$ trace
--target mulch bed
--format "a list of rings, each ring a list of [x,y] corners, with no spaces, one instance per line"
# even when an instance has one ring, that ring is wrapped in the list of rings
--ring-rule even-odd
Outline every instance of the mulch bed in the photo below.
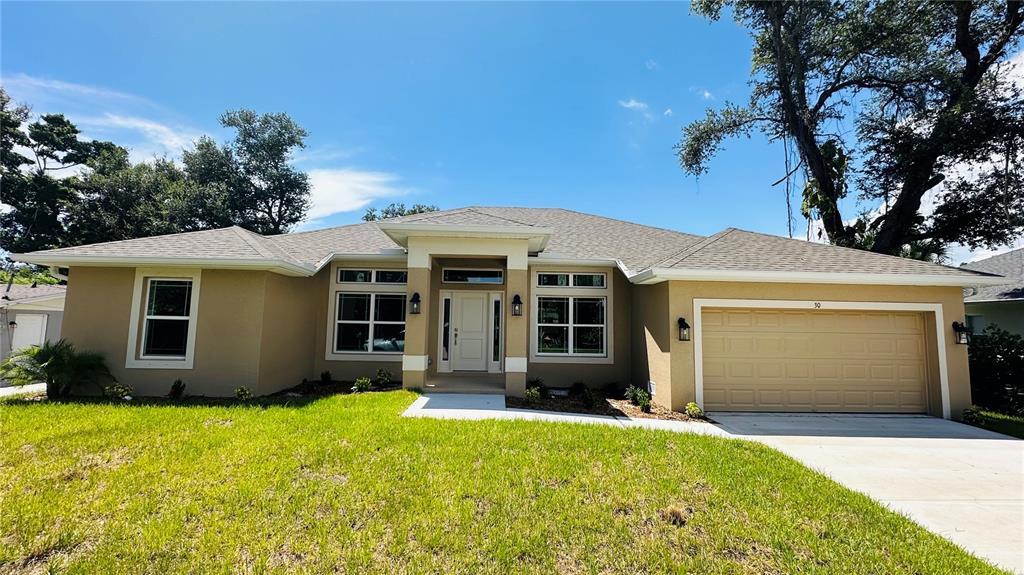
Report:
[[[272,394],[271,397],[282,396],[286,396],[289,394],[298,394],[304,396],[314,396],[318,397],[334,395],[341,395],[353,393],[352,391],[353,381],[344,382],[338,381],[324,382],[320,380],[313,381],[305,381],[296,386]],[[391,391],[401,389],[401,382],[393,382],[384,386],[379,386],[374,384],[370,391]]]
[[[506,397],[506,406],[512,408],[608,416],[626,416],[632,418],[659,419],[663,420],[686,421],[693,420],[684,413],[673,411],[658,405],[652,404],[650,413],[646,413],[628,401],[619,397],[610,397],[598,391],[593,391],[594,402],[592,406],[587,406],[581,396],[555,397],[543,398],[537,401],[530,402],[522,398]]]

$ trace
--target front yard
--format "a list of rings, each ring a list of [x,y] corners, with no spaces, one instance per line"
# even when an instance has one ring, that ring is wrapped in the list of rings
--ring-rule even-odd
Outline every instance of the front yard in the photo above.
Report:
[[[415,395],[400,391],[323,398],[299,405],[153,405],[8,401],[0,404],[0,572],[151,573],[188,572],[507,572],[904,573],[984,573],[997,571],[922,528],[764,446],[735,440],[634,429],[519,421],[452,421],[399,418]]]

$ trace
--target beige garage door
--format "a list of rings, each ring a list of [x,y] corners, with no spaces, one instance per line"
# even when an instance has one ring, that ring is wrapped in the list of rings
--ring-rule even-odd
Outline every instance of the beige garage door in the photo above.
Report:
[[[921,313],[860,311],[741,309],[705,309],[702,316],[704,401],[706,410],[764,411],[871,412],[919,413],[927,410],[927,379],[924,317]]]

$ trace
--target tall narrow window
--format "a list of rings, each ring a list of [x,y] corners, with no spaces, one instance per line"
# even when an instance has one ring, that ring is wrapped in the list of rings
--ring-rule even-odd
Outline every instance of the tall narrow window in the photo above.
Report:
[[[144,321],[143,349],[142,357],[166,358],[170,359],[185,358],[188,347],[188,339],[192,293],[192,280],[150,279],[147,284],[146,309]]]
[[[451,305],[452,301],[450,297],[445,297],[443,303],[443,318],[442,341],[442,361],[449,361],[449,351],[451,324]]]
[[[501,357],[501,310],[502,308],[500,299],[495,299],[493,302],[493,322],[492,361],[499,362]]]

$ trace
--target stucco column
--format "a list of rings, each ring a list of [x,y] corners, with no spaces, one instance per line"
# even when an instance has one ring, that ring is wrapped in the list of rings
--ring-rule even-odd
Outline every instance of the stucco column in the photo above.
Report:
[[[402,370],[403,374],[402,381],[404,388],[423,388],[425,384],[426,374],[429,364],[429,357],[427,351],[431,292],[430,288],[431,272],[429,267],[409,267],[407,283],[407,306],[403,363]],[[420,299],[420,314],[411,314],[411,306],[408,302],[418,292]]]
[[[525,393],[528,358],[529,324],[528,270],[522,261],[522,269],[512,269],[515,263],[510,260],[506,275],[506,299],[505,303],[507,320],[505,334],[506,338],[505,361],[506,394],[515,397],[523,397]],[[522,315],[516,317],[512,313],[512,302],[517,295],[521,298],[523,305]]]

